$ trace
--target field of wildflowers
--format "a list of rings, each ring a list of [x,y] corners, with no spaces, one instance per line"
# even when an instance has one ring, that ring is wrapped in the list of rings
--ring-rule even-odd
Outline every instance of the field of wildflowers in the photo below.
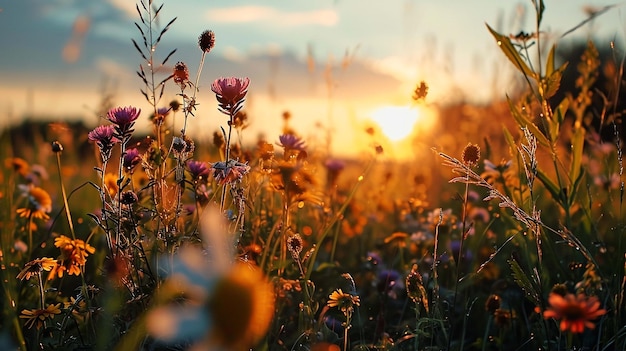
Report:
[[[187,133],[187,120],[194,117],[200,97],[208,99],[209,91],[198,92],[203,65],[215,44],[216,33],[208,30],[199,35],[200,63],[193,77],[183,60],[171,65],[177,50],[162,53],[159,43],[175,19],[158,29],[155,21],[163,5],[141,0],[137,3],[138,40],[132,40],[141,61],[137,74],[145,86],[137,95],[151,103],[150,112],[131,106],[107,107],[102,124],[87,131],[56,124],[45,130],[31,129],[32,147],[23,147],[20,134],[2,132],[0,155],[4,163],[0,177],[1,350],[589,350],[626,350],[626,209],[624,203],[623,59],[602,61],[593,42],[588,43],[576,68],[573,86],[562,84],[568,63],[557,63],[555,46],[545,48],[541,29],[544,1],[532,0],[537,20],[533,32],[508,35],[486,28],[527,85],[519,95],[506,97],[507,110],[503,129],[469,136],[455,154],[433,150],[436,171],[406,163],[391,164],[379,159],[383,151],[371,129],[372,151],[366,159],[338,159],[314,148],[290,127],[287,113],[279,140],[244,141],[242,135],[248,123],[244,100],[255,84],[245,77],[216,78],[210,86],[224,124],[209,146],[196,143]],[[154,130],[147,136],[134,131],[137,119],[148,118]],[[165,85],[175,85],[180,92],[171,103],[163,99]],[[427,85],[421,82],[414,91],[415,104],[427,98]],[[171,130],[169,121],[176,117],[185,119],[182,130]],[[173,67],[164,78],[155,73],[162,67]],[[601,74],[609,84],[598,86]]]

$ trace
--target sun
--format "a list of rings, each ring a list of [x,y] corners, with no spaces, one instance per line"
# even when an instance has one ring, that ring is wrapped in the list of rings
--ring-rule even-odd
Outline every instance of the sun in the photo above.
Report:
[[[370,117],[373,122],[379,127],[382,133],[386,137],[393,142],[401,141],[409,137],[414,131],[418,123],[420,123],[426,119],[424,112],[419,106],[383,106],[372,111]]]

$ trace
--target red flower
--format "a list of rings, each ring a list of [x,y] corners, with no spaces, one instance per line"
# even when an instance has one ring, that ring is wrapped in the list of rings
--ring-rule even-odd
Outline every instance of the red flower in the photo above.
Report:
[[[241,108],[250,82],[249,78],[239,78],[231,77],[223,78],[223,77],[215,80],[212,84],[211,89],[216,95],[221,111],[226,114],[231,114],[234,116]]]
[[[543,313],[545,319],[553,318],[561,320],[560,325],[561,331],[570,331],[573,333],[582,333],[585,328],[594,329],[595,325],[592,321],[605,314],[606,310],[600,308],[600,303],[595,295],[588,297],[583,294],[574,295],[570,294],[563,296],[552,292],[549,297],[550,308]]]

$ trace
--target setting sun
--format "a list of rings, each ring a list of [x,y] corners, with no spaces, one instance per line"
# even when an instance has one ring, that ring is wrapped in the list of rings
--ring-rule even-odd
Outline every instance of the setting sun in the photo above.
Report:
[[[421,124],[427,122],[429,123],[424,110],[417,106],[384,106],[373,111],[371,115],[371,119],[379,127],[381,131],[390,141],[395,142],[403,140],[410,136],[415,129],[417,124]]]

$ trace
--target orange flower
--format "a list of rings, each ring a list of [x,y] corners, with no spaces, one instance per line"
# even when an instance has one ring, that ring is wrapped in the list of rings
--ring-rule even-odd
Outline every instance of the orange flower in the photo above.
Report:
[[[55,239],[54,245],[61,250],[61,254],[56,264],[51,271],[48,277],[49,280],[54,279],[56,277],[62,278],[66,271],[70,275],[80,275],[85,264],[88,255],[95,253],[95,248],[79,239],[71,239],[63,235],[62,235]]]
[[[20,217],[27,218],[33,217],[34,218],[44,219],[45,220],[50,217],[46,214],[52,211],[52,201],[49,194],[44,190],[38,187],[32,186],[24,189],[24,193],[28,198],[28,203],[26,208],[20,208],[16,210]]]
[[[26,280],[30,279],[33,275],[40,274],[41,271],[50,271],[56,264],[57,260],[51,258],[43,257],[45,258],[37,259],[33,260],[27,263],[21,272],[17,275],[17,279],[23,280],[26,279]]]
[[[595,295],[588,297],[583,294],[574,295],[570,294],[563,296],[552,292],[549,297],[550,308],[543,313],[545,319],[553,318],[561,320],[560,325],[561,331],[570,331],[573,333],[582,333],[585,328],[594,329],[595,325],[592,321],[605,314],[606,310],[600,308],[600,303]]]
[[[23,319],[27,319],[24,325],[30,328],[36,324],[37,330],[41,327],[46,319],[50,318],[50,319],[54,318],[54,315],[61,313],[60,309],[61,303],[57,304],[50,304],[44,309],[23,310],[19,318]]]

